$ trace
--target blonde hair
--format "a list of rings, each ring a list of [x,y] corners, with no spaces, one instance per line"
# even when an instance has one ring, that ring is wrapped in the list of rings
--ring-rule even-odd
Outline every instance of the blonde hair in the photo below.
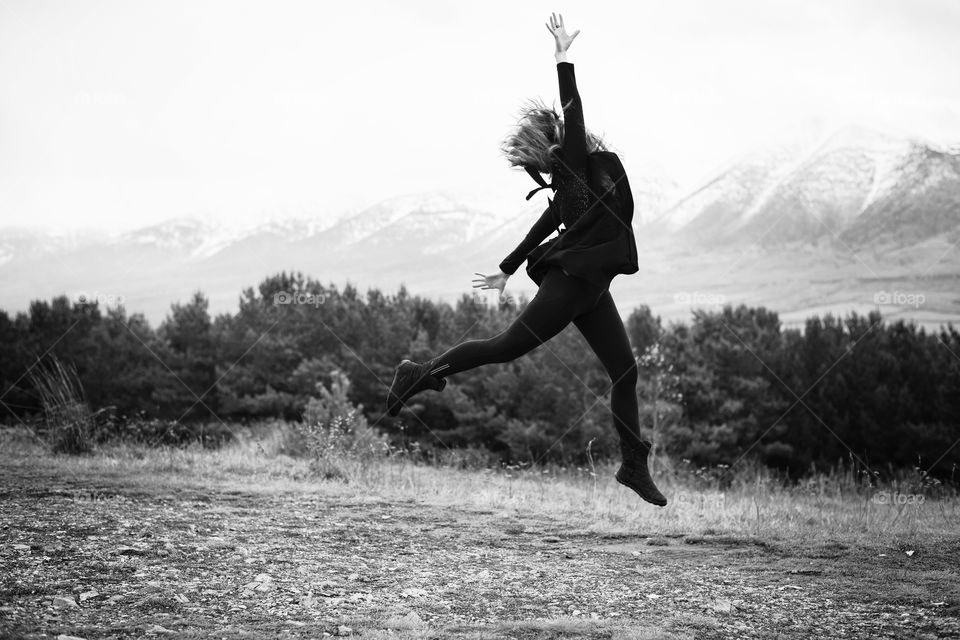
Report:
[[[564,136],[564,122],[554,108],[548,107],[541,101],[529,98],[521,108],[516,126],[502,142],[500,147],[511,166],[530,166],[542,173],[552,173],[556,164],[555,154],[561,149]],[[603,139],[586,129],[587,153],[607,150],[607,145]]]

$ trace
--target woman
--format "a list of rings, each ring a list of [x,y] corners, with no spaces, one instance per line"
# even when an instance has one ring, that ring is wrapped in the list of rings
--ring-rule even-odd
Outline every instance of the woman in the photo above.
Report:
[[[647,458],[651,443],[641,438],[636,390],[638,371],[624,326],[609,292],[609,282],[619,273],[630,274],[638,271],[636,245],[632,229],[633,202],[628,181],[616,154],[606,150],[603,142],[586,130],[572,63],[567,60],[567,51],[579,30],[568,36],[561,16],[552,15],[547,26],[554,38],[563,120],[551,109],[536,106],[526,109],[516,131],[504,141],[503,149],[512,166],[522,166],[541,186],[527,194],[527,200],[539,189],[552,188],[556,194],[520,245],[500,263],[500,273],[474,279],[474,288],[503,290],[509,277],[525,259],[529,276],[538,284],[538,292],[509,328],[489,339],[465,341],[422,365],[405,359],[398,367],[387,400],[388,413],[395,416],[410,397],[424,389],[443,390],[447,376],[489,363],[512,361],[542,344],[573,322],[601,361],[612,380],[611,406],[623,460],[615,478],[652,503],[663,507],[667,503],[648,473]],[[562,223],[565,227],[556,238],[539,244]],[[549,173],[553,180],[548,185],[539,174]]]

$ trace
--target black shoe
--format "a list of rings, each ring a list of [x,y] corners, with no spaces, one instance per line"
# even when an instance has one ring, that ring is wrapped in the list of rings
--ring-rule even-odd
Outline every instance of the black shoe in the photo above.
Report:
[[[623,461],[615,476],[617,481],[633,490],[646,501],[658,506],[666,506],[667,500],[659,491],[649,473],[647,462],[647,458],[651,446],[650,442],[644,440],[637,446],[632,446],[625,442],[621,442],[621,451],[623,455]]]
[[[426,364],[418,364],[406,359],[401,362],[396,371],[395,376],[387,396],[387,411],[390,416],[396,416],[405,402],[415,394],[425,389],[440,391],[446,386],[446,379],[435,377],[429,373],[430,367]]]

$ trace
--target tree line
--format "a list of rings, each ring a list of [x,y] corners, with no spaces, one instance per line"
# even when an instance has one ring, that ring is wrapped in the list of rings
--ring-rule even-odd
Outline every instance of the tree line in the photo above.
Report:
[[[583,461],[585,455],[615,457],[617,445],[608,407],[610,379],[573,325],[543,346],[512,362],[488,365],[451,376],[443,393],[424,392],[396,419],[384,415],[384,399],[396,365],[404,356],[422,362],[463,340],[487,338],[505,329],[528,300],[497,302],[465,294],[453,305],[409,294],[404,286],[390,296],[373,287],[363,295],[353,286],[325,285],[300,273],[283,272],[241,292],[238,312],[211,316],[207,299],[199,291],[186,303],[175,303],[156,329],[140,314],[71,301],[64,296],[33,302],[25,313],[0,313],[0,406],[7,424],[36,420],[43,410],[28,373],[52,355],[76,368],[87,404],[107,412],[117,424],[134,430],[139,420],[159,420],[178,425],[245,422],[272,419],[300,421],[309,402],[345,376],[349,383],[349,398],[371,425],[398,443],[414,443],[427,453],[448,448],[473,450],[504,461]],[[960,335],[951,324],[929,333],[908,322],[885,323],[879,314],[809,317],[803,330],[781,328],[777,314],[762,307],[728,306],[713,310],[695,310],[689,323],[664,324],[645,305],[634,309],[625,322],[640,372],[638,389],[643,426],[660,451],[698,465],[731,465],[751,457],[796,476],[846,460],[877,473],[913,467],[951,478],[960,458]]]

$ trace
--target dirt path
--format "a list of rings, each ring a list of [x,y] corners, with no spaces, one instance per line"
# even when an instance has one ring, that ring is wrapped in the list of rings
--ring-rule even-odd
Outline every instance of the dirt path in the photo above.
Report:
[[[916,550],[847,548],[843,543],[801,547],[748,539],[714,536],[604,538],[579,532],[575,526],[540,515],[521,518],[491,512],[390,502],[338,485],[292,487],[289,492],[252,485],[192,486],[182,478],[55,478],[45,468],[10,459],[0,464],[0,634],[4,637],[57,637],[58,633],[85,638],[173,637],[288,638],[334,636],[464,638],[917,638],[960,637],[960,581],[955,570],[960,540]]]

